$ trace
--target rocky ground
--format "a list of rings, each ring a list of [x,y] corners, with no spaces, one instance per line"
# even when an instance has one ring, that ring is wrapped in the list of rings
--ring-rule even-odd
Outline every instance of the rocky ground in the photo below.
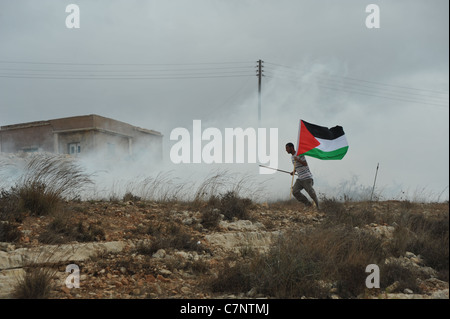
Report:
[[[20,224],[21,238],[14,242],[0,243],[0,298],[11,298],[17,282],[31,266],[49,267],[54,273],[54,285],[49,297],[57,299],[93,299],[187,298],[191,299],[228,298],[268,298],[255,290],[234,294],[214,293],[208,287],[208,282],[217,275],[219,267],[231,256],[243,256],[247,250],[267,251],[272,241],[288,229],[300,229],[317,226],[326,218],[325,213],[312,208],[304,209],[298,203],[272,204],[255,204],[251,209],[252,220],[235,219],[226,221],[222,219],[217,227],[207,227],[202,218],[201,207],[190,203],[166,203],[130,201],[93,201],[66,202],[59,213],[63,215],[27,216]],[[420,295],[406,287],[399,291],[394,281],[389,289],[377,290],[360,298],[449,299],[448,281],[439,280],[436,272],[425,264],[419,255],[408,251],[399,260],[422,273],[420,284],[422,288]],[[364,228],[388,240],[396,227],[387,222],[382,224],[367,224]],[[65,268],[72,263],[79,267],[80,275],[79,288],[68,288],[65,281],[69,274]],[[388,201],[372,203],[372,209],[394,211],[404,205],[400,202]],[[420,208],[427,214],[440,213],[448,214],[448,202]],[[369,203],[346,203],[346,209],[353,209]],[[78,238],[68,231],[67,225],[78,230]],[[330,287],[329,298],[341,298]],[[63,221],[59,232],[55,220]],[[55,231],[49,235],[51,222]],[[174,234],[171,238],[160,234]],[[181,238],[182,242],[174,242],[175,238]],[[159,248],[151,245],[159,241]]]

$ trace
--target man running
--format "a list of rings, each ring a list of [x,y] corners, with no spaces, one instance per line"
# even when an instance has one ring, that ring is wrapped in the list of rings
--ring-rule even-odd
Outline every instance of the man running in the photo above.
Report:
[[[286,143],[286,152],[291,155],[291,159],[295,169],[291,173],[292,176],[297,171],[298,177],[293,187],[292,192],[295,198],[299,201],[303,203],[306,207],[312,206],[312,203],[308,200],[306,196],[301,193],[304,188],[316,205],[317,209],[319,209],[319,202],[317,196],[313,187],[313,177],[310,171],[305,157],[301,155],[302,156],[295,156],[296,153],[295,148],[293,143]]]

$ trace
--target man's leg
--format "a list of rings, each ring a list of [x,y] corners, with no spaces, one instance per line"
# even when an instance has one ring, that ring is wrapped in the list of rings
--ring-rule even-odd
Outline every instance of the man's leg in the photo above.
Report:
[[[305,190],[309,195],[314,202],[315,202],[317,209],[319,209],[319,202],[315,191],[313,187],[313,179],[307,179],[303,181],[302,185]]]
[[[304,187],[302,181],[298,179],[297,179],[293,187],[293,189],[292,191],[294,196],[297,200],[301,202],[307,206],[311,206],[311,204],[307,198],[307,197],[302,194],[301,191]]]

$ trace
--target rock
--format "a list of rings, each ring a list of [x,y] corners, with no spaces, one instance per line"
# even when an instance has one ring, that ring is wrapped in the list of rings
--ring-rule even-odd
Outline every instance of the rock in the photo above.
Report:
[[[141,294],[141,290],[138,288],[136,288],[132,290],[132,295],[137,296],[139,296]]]
[[[156,278],[152,275],[147,275],[146,274],[145,279],[148,283],[152,283],[156,282]]]
[[[165,278],[165,277],[159,274],[160,275],[157,275],[156,279],[162,282],[169,282],[170,280],[169,278]]]
[[[413,291],[411,289],[407,288],[405,289],[404,289],[403,293],[408,294],[413,294]]]
[[[398,290],[399,286],[400,286],[400,282],[399,281],[395,281],[395,282],[386,288],[386,292],[388,293],[392,293]]]
[[[443,290],[447,289],[447,291],[449,287],[449,283],[438,279],[436,278],[430,278],[423,281],[427,286],[438,289]]]
[[[151,256],[154,258],[164,258],[166,255],[166,251],[164,249],[160,249]]]
[[[188,287],[184,286],[180,289],[181,291],[181,292],[185,294],[189,294],[191,291],[192,290]]]
[[[420,257],[422,256],[413,256],[415,257],[411,257],[410,260],[414,263],[419,266],[424,266],[424,262],[422,258]]]
[[[184,219],[183,219],[182,223],[185,225],[194,225],[198,223],[199,221],[199,220],[193,217],[189,217]]]
[[[250,247],[259,249],[264,250],[268,248],[274,239],[279,236],[279,231],[270,232],[260,231],[258,232],[245,232],[223,233],[216,233],[204,236],[204,238],[208,245],[218,246],[226,250],[230,250],[239,251],[240,248],[245,247]]]
[[[78,262],[86,260],[93,256],[103,253],[116,253],[121,251],[125,248],[125,243],[120,241],[115,242],[93,243],[55,245],[47,245],[34,248],[20,248],[10,252],[6,252],[0,251],[0,270],[14,268],[18,268],[35,263],[45,263]]]
[[[7,242],[0,242],[0,251],[9,252],[15,250],[15,245],[12,244]]]
[[[409,258],[416,257],[416,255],[414,253],[410,252],[406,252],[405,255],[405,257]]]
[[[164,269],[160,269],[159,272],[161,275],[168,276],[172,275],[172,272],[170,270]]]
[[[440,290],[433,292],[431,296],[429,296],[433,299],[449,299],[449,289],[444,289],[446,290]]]
[[[257,288],[255,287],[254,286],[251,290],[246,293],[247,296],[251,298],[256,296],[257,294]]]
[[[174,255],[183,259],[184,259],[188,260],[190,256],[187,252],[183,251],[178,251],[174,253]]]
[[[414,262],[414,258],[401,257],[397,258],[393,257],[390,257],[385,260],[385,264],[394,263],[396,263],[407,269],[411,270],[417,277],[422,278],[428,278],[437,277],[437,271],[430,267],[427,267],[421,266],[421,263],[418,264]]]
[[[384,238],[391,239],[393,236],[395,229],[396,228],[392,226],[380,225],[374,224],[370,229],[374,235],[380,238]]]
[[[64,286],[59,289],[66,294],[68,294],[68,296],[71,292],[71,291],[68,287]]]
[[[264,228],[263,224],[259,222],[253,223],[251,221],[247,220],[237,220],[232,222],[224,221],[219,222],[219,226],[225,229],[227,229],[231,231],[256,231]]]

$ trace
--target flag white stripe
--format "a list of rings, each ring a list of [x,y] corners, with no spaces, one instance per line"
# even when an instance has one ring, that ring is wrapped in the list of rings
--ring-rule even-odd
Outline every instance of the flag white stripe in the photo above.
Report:
[[[333,140],[328,140],[324,139],[316,138],[320,143],[321,144],[317,146],[317,150],[318,149],[325,152],[329,152],[348,146],[348,143],[345,135],[343,135],[338,138]]]

